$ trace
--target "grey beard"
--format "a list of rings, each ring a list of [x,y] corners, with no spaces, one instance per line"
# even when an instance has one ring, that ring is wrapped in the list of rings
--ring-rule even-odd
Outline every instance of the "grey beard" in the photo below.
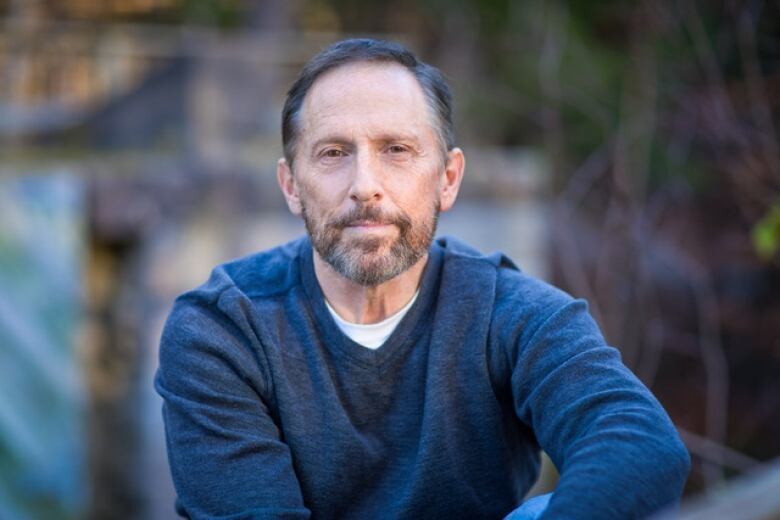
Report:
[[[321,228],[310,218],[303,204],[302,209],[303,219],[314,248],[323,260],[342,276],[362,286],[372,287],[388,281],[406,271],[427,253],[435,233],[439,213],[437,200],[431,225],[421,225],[415,226],[407,215],[387,216],[373,206],[365,206],[357,208],[343,217],[327,223]],[[399,235],[387,254],[367,261],[367,255],[376,254],[383,244],[385,239],[377,237],[371,237],[363,239],[353,245],[346,244],[342,239],[344,228],[352,222],[364,220],[375,221],[395,225],[399,231]]]

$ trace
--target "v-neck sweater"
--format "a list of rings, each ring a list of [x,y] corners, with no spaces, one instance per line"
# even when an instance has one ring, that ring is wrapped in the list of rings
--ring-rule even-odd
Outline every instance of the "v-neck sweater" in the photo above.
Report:
[[[639,518],[679,500],[690,458],[668,417],[654,397],[621,362],[618,351],[607,345],[589,314],[586,303],[521,272],[503,255],[483,256],[454,239],[439,239],[432,244],[416,301],[383,345],[372,351],[344,336],[328,310],[313,269],[311,243],[303,239],[217,267],[204,285],[178,298],[163,331],[156,387],[162,398],[170,465],[178,495],[177,511],[192,518],[405,518],[501,518],[515,508],[538,476],[540,446],[545,449],[562,475],[545,515],[550,518]]]
[[[364,324],[356,323],[348,321],[342,318],[326,299],[325,302],[329,312],[341,331],[348,337],[366,348],[375,349],[381,346],[386,341],[415,302],[419,294],[419,290],[414,293],[412,298],[400,309],[390,316],[376,323]]]

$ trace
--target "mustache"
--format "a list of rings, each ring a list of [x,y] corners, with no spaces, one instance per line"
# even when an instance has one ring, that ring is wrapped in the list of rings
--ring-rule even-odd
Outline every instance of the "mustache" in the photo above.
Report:
[[[332,220],[328,225],[340,229],[362,223],[369,222],[377,224],[396,225],[402,233],[411,227],[411,219],[404,213],[391,214],[384,211],[380,208],[376,206],[370,206],[363,205],[354,208],[347,213]]]

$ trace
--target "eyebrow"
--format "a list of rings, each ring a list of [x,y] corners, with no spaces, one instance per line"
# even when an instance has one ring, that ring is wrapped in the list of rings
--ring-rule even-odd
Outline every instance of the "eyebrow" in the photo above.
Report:
[[[397,142],[410,142],[419,146],[420,140],[415,136],[411,134],[397,133],[386,133],[374,137],[370,140],[382,143]],[[339,135],[329,135],[316,140],[312,143],[310,149],[315,150],[325,144],[336,144],[348,146],[353,146],[353,140],[347,137]]]
[[[395,133],[393,134],[385,134],[381,135],[374,139],[375,140],[383,143],[396,142],[409,142],[417,145],[421,144],[419,138],[412,134]]]
[[[311,150],[314,150],[325,144],[330,144],[349,145],[353,144],[351,140],[343,136],[331,135],[319,139],[312,143],[310,147]]]

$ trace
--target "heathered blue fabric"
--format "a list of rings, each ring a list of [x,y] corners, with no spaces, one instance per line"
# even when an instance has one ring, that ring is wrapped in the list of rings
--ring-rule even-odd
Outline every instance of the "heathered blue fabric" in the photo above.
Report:
[[[217,267],[206,284],[178,298],[163,331],[156,387],[163,398],[169,460],[178,495],[177,510],[191,518],[500,519],[515,509],[538,475],[540,445],[548,452],[562,476],[543,518],[637,519],[678,500],[689,468],[689,457],[666,413],[648,390],[622,365],[618,351],[606,345],[584,302],[522,273],[501,255],[485,257],[453,239],[438,239],[432,246],[417,300],[386,343],[377,350],[366,349],[347,338],[330,316],[314,273],[310,241],[306,238]]]

